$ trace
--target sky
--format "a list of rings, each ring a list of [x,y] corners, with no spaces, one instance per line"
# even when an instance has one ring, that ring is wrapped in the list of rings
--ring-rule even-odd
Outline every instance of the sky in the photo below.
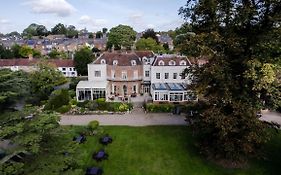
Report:
[[[0,11],[0,33],[8,33],[14,31],[22,32],[26,28],[32,23],[35,23],[45,25],[49,31],[57,24],[62,23],[66,25],[74,25],[78,30],[86,28],[89,31],[94,32],[100,30],[104,27],[109,29],[120,24],[132,26],[138,32],[143,31],[148,28],[152,28],[156,31],[166,31],[178,27],[183,23],[183,19],[178,14],[178,9],[182,6],[186,4],[186,0],[10,0],[1,2]]]

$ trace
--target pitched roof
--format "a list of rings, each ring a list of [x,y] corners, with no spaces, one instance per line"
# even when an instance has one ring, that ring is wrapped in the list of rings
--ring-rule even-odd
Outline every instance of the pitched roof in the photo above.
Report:
[[[141,58],[145,57],[150,58],[148,57],[153,57],[154,55],[155,54],[151,51],[135,51],[135,54]]]
[[[31,66],[35,64],[40,62],[40,60],[38,59],[33,59],[31,60],[27,59],[0,59],[0,67],[9,66]],[[53,64],[57,67],[74,67],[74,61],[69,59],[65,60],[54,59],[50,59],[46,62]]]
[[[169,63],[171,61],[175,61],[175,65],[170,65],[173,66],[183,66],[179,64],[182,60],[186,61],[186,65],[184,66],[190,66],[191,64],[189,60],[188,61],[187,57],[183,56],[171,55],[160,55],[162,56],[157,56],[155,60],[152,65],[155,66],[159,66],[159,62],[162,61],[164,62],[164,66],[170,66]]]
[[[102,64],[101,61],[101,60],[105,60],[106,64],[109,65],[113,65],[113,61],[117,60],[117,65],[120,66],[132,66],[132,65],[131,61],[135,60],[136,65],[142,65],[142,63],[139,58],[135,53],[111,53],[107,52],[103,54],[96,60],[91,64]]]

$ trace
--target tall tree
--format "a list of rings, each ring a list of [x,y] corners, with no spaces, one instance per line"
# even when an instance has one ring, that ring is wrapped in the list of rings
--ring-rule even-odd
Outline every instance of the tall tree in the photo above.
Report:
[[[66,34],[67,33],[67,29],[65,25],[61,23],[58,23],[58,24],[54,26],[51,30],[51,33],[54,35],[59,35]]]
[[[101,31],[97,31],[96,34],[96,39],[99,39],[103,37],[103,33]]]
[[[74,57],[74,61],[75,67],[79,75],[87,75],[88,72],[87,65],[93,61],[94,57],[91,50],[87,47],[83,47],[85,48],[82,48],[75,53]]]
[[[71,25],[70,24],[67,28],[66,33],[65,33],[68,38],[74,38],[72,37],[78,38],[78,31],[77,31],[75,26]]]
[[[45,26],[43,25],[38,25],[36,29],[36,32],[38,36],[47,36],[49,32]]]
[[[146,29],[142,36],[142,38],[146,38],[145,39],[151,38],[154,39],[158,44],[159,42],[158,37],[157,37],[155,32],[154,29]]]
[[[108,29],[106,28],[102,28],[102,33],[105,34],[107,33]]]
[[[68,81],[66,79],[61,72],[54,67],[54,65],[48,63],[43,61],[43,62],[38,63],[37,67],[39,69],[31,73],[29,77],[30,79],[31,91],[35,102],[48,99],[48,97],[54,89],[54,87],[62,84]]]
[[[150,38],[144,39],[146,38],[143,38],[139,39],[136,43],[136,49],[139,50],[148,50],[153,51],[157,53],[165,51],[164,50],[164,49],[161,45],[157,44],[157,43],[154,39]]]
[[[27,73],[20,71],[12,72],[11,70],[7,69],[0,69],[0,111],[3,110],[7,107],[14,103],[19,99],[29,94],[30,84],[29,82]]]
[[[119,49],[123,48],[127,49],[131,49],[131,48],[133,45],[136,38],[136,33],[133,29],[132,27],[125,25],[119,25],[115,27],[114,26],[111,30],[110,28],[108,39],[107,46],[107,48],[112,48],[114,45],[114,49]]]
[[[23,34],[21,35],[26,36],[30,36],[28,35],[33,36],[37,36],[37,31],[36,31],[38,27],[38,24],[33,23],[31,24],[26,28],[23,30]]]
[[[197,131],[203,152],[214,158],[221,158],[236,161],[244,160],[250,155],[255,155],[263,143],[267,142],[270,137],[267,129],[267,125],[257,119],[256,114],[262,107],[275,108],[277,104],[280,104],[280,77],[278,78],[280,71],[280,66],[276,62],[281,59],[280,46],[280,25],[279,20],[281,16],[281,1],[254,0],[250,1],[224,0],[220,1],[212,0],[188,0],[186,5],[180,8],[179,13],[187,21],[191,21],[191,27],[195,33],[187,35],[186,39],[179,44],[181,51],[193,56],[204,56],[208,59],[208,63],[201,67],[197,66],[187,73],[192,73],[194,77],[191,88],[197,93],[200,101],[197,110],[200,112],[192,117],[192,126]]]

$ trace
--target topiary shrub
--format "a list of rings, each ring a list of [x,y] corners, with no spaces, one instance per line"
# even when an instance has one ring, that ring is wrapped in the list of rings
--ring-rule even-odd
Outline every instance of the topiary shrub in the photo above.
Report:
[[[88,127],[88,128],[91,132],[92,134],[96,134],[96,132],[94,132],[98,129],[99,125],[99,122],[96,120],[89,122]]]

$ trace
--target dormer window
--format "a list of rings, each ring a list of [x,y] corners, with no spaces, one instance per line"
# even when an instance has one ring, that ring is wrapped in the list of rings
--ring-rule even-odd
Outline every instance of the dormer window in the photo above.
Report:
[[[116,61],[115,59],[113,62],[113,65],[117,65],[118,63],[117,59]]]
[[[134,60],[131,61],[132,66],[135,66],[136,65],[136,61]]]
[[[176,62],[174,60],[170,60],[172,61],[169,61],[169,65],[176,65]]]
[[[162,60],[161,61],[160,60],[158,64],[160,65],[158,66],[164,66],[165,64],[163,60]]]
[[[101,64],[106,64],[106,62],[103,58],[101,61]]]
[[[186,65],[186,61],[182,60],[180,63],[180,65]]]

